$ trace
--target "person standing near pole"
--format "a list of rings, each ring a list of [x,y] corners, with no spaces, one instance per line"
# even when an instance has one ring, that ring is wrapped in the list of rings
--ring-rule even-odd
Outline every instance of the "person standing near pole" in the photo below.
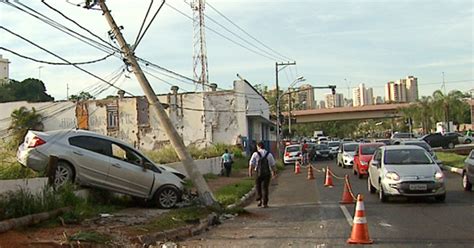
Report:
[[[271,178],[276,176],[276,163],[274,158],[272,154],[264,148],[263,142],[259,142],[257,145],[257,151],[253,153],[249,162],[249,177],[252,177],[254,172],[256,175],[256,186],[258,206],[259,207],[263,205],[264,209],[268,207],[269,193],[269,186]]]
[[[225,170],[225,176],[228,177],[230,176],[232,165],[233,161],[231,155],[228,151],[228,149],[225,149],[225,151],[221,158],[221,165]]]

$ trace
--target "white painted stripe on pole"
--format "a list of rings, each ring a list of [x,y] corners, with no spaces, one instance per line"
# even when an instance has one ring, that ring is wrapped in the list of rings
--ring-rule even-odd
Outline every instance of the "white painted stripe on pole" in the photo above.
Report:
[[[367,217],[355,217],[353,223],[356,224],[365,224],[367,223],[366,218]]]
[[[365,211],[365,207],[363,202],[362,201],[358,201],[360,202],[357,202],[356,207],[356,211]]]
[[[346,219],[350,226],[354,225],[353,224],[352,219],[352,217],[347,209],[345,205],[340,205],[340,207]]]

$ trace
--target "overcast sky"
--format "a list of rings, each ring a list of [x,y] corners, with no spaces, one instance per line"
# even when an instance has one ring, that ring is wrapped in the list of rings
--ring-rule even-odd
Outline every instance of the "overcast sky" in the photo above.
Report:
[[[281,87],[288,86],[297,76],[304,76],[309,84],[316,86],[335,84],[338,92],[347,95],[348,87],[354,87],[361,83],[374,88],[374,94],[384,96],[383,84],[411,75],[418,77],[420,95],[427,95],[440,88],[444,71],[447,90],[458,89],[466,92],[474,87],[473,0],[378,0],[362,1],[322,0],[274,0],[270,1],[254,0],[210,0],[207,2],[279,55],[261,45],[231,24],[207,5],[205,11],[206,15],[261,49],[255,48],[234,36],[208,18],[204,20],[207,26],[230,39],[268,56],[259,55],[229,41],[210,30],[206,30],[209,73],[210,81],[218,84],[220,88],[230,88],[238,73],[253,84],[263,84],[273,88],[275,83],[275,62],[288,61],[280,55],[296,60],[297,66],[289,66],[279,72]],[[192,78],[193,36],[193,22],[165,4],[136,50],[137,56]],[[4,3],[0,3],[0,25],[21,35],[73,62],[78,62],[99,59],[107,54],[64,33]],[[65,99],[67,84],[71,95],[100,84],[97,79],[71,66],[46,65],[24,59],[0,49],[0,54],[10,60],[10,79],[21,80],[29,77],[40,78],[45,84],[48,92],[58,100]],[[107,0],[107,3],[117,23],[122,26],[125,38],[130,44],[134,42],[150,1]],[[99,10],[89,10],[75,6],[81,0],[55,1],[47,2],[103,39],[110,41],[107,32],[110,28]],[[0,45],[21,54],[43,60],[61,62],[56,58],[5,31],[0,29]],[[149,78],[156,93],[168,93],[171,85],[178,85],[183,91],[195,91],[195,86],[164,76],[148,68]],[[83,68],[99,76],[109,80],[123,63],[119,58],[112,56],[106,60]],[[89,35],[38,1],[19,2],[84,35]],[[143,94],[132,73],[124,73],[117,81],[118,86],[135,95]],[[191,8],[183,0],[168,0],[167,3],[192,17]],[[110,89],[98,97],[115,94],[116,89]],[[330,90],[318,90],[317,95],[318,100]],[[159,5],[161,1],[155,1],[151,14]],[[157,80],[156,76],[164,79],[167,83]]]

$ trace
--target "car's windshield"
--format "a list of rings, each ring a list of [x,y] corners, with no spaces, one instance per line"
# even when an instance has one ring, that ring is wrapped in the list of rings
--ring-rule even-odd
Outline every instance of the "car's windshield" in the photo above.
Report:
[[[290,146],[286,148],[286,151],[289,152],[295,152],[300,151],[300,146]]]
[[[358,146],[357,144],[345,144],[344,147],[344,151],[349,152],[354,152]]]
[[[376,150],[379,146],[380,145],[372,145],[370,146],[362,146],[361,150],[361,154],[364,155],[373,155]]]
[[[433,164],[433,163],[432,159],[428,156],[424,150],[416,149],[398,149],[396,150],[391,150],[385,151],[384,156],[384,164],[400,165],[419,164]]]

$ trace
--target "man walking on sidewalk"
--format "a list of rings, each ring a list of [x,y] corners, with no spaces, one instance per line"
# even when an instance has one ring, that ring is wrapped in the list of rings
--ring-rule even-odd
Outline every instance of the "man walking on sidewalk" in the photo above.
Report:
[[[271,153],[264,149],[264,145],[262,141],[257,144],[257,151],[253,153],[249,162],[249,176],[252,177],[253,173],[256,172],[256,186],[258,206],[262,206],[262,202],[264,209],[268,207],[269,186],[271,178],[276,176],[276,163],[274,158]]]

